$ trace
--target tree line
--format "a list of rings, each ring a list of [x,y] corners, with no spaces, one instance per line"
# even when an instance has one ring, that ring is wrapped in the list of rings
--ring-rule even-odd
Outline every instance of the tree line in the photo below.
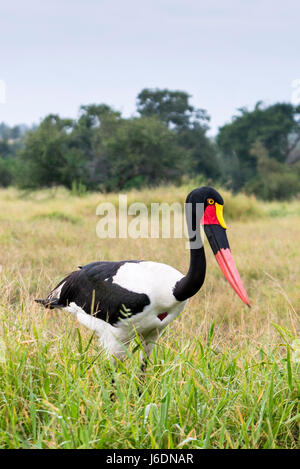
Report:
[[[46,116],[39,125],[29,129],[24,126],[9,127],[0,123],[0,186],[16,185],[25,189],[34,189],[59,185],[83,190],[119,191],[135,187],[152,186],[164,183],[180,183],[183,178],[201,178],[210,184],[219,183],[235,191],[243,191],[266,200],[291,198],[300,192],[300,107],[287,103],[278,103],[266,107],[259,101],[252,111],[242,107],[231,121],[220,128],[215,139],[209,138],[207,134],[210,119],[206,110],[195,108],[190,102],[190,95],[183,91],[173,91],[166,89],[143,89],[137,97],[136,117],[126,118],[106,104],[81,105],[77,119],[62,118],[53,114]]]

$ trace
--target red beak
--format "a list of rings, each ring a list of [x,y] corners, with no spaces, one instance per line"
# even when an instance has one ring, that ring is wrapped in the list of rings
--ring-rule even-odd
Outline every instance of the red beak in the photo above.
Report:
[[[232,287],[241,299],[246,305],[250,307],[250,303],[234,261],[229,245],[225,229],[219,225],[215,224],[204,225],[205,232],[207,236],[209,242],[214,253],[221,270],[228,281]]]
[[[224,249],[222,248],[217,252],[215,256],[221,270],[228,281],[232,287],[241,299],[246,305],[250,307],[250,303],[246,292],[243,285],[239,274],[237,269],[230,249],[228,248]]]

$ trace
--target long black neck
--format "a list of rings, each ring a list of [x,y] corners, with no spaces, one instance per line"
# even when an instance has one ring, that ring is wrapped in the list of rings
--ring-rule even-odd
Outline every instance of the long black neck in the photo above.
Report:
[[[178,282],[176,284],[173,291],[175,298],[179,301],[183,301],[195,295],[200,289],[204,283],[206,270],[206,260],[203,242],[201,242],[199,247],[195,247],[195,238],[201,241],[200,230],[200,220],[197,219],[194,212],[191,214],[192,220],[189,219],[189,214],[186,215],[189,234],[190,242],[190,265],[187,274]]]

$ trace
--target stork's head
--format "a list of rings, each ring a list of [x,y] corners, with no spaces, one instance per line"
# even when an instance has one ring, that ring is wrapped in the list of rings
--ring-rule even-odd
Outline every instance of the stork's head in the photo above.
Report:
[[[186,202],[196,206],[196,204],[202,204],[203,210],[203,214],[201,218],[200,223],[204,228],[205,233],[221,270],[225,277],[244,303],[250,306],[250,303],[235,264],[229,245],[226,233],[227,228],[223,216],[223,210],[224,202],[222,197],[215,189],[205,186],[194,190],[187,196]]]

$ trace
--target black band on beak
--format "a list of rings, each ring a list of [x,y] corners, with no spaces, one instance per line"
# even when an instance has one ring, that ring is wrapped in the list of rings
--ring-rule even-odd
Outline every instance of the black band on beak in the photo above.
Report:
[[[229,245],[226,233],[226,230],[222,227],[219,225],[213,224],[211,225],[204,225],[204,230],[212,250],[215,256],[220,249],[225,249],[229,248]]]

